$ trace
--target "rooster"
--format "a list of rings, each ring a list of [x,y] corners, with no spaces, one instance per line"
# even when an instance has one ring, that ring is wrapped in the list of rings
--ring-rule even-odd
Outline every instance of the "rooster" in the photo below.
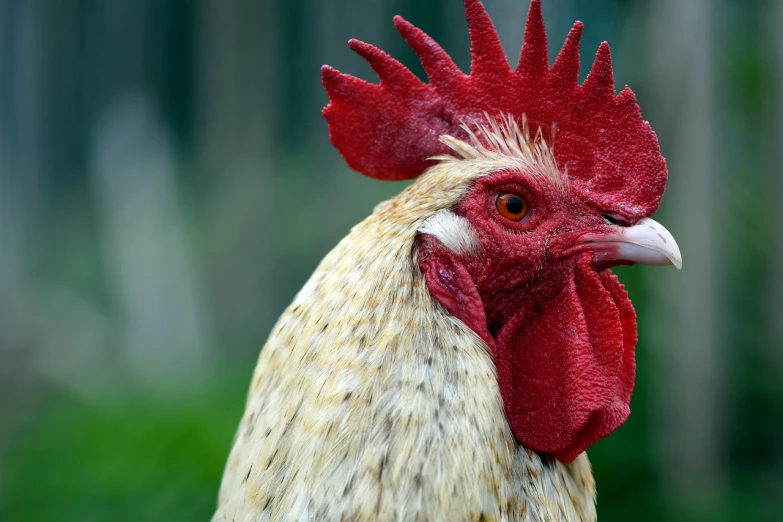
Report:
[[[398,16],[393,22],[420,59],[430,82],[423,83],[399,62],[367,43],[351,40],[349,46],[368,61],[381,81],[374,85],[324,66],[321,75],[330,100],[324,111],[332,142],[354,170],[380,180],[416,179],[398,196],[381,204],[327,255],[277,323],[263,349],[251,383],[246,407],[225,470],[214,521],[301,520],[595,521],[595,486],[585,448],[617,429],[627,419],[635,375],[636,317],[627,293],[609,268],[621,264],[681,265],[681,255],[672,234],[652,219],[666,185],[667,169],[656,138],[628,87],[615,96],[609,46],[602,43],[586,81],[578,84],[580,22],[575,23],[552,67],[549,61],[540,0],[532,0],[518,66],[511,70],[486,11],[478,0],[465,0],[472,54],[471,74],[465,75],[430,37]]]

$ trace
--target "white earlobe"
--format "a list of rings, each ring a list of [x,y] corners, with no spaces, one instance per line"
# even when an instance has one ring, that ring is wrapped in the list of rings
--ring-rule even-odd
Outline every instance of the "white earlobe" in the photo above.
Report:
[[[481,246],[475,231],[469,221],[463,217],[459,216],[448,210],[441,210],[428,218],[419,229],[419,233],[433,235],[447,248],[459,256],[477,253],[480,250]]]

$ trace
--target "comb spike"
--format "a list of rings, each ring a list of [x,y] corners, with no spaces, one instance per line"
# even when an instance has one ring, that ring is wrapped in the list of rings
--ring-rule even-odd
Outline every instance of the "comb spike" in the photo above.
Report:
[[[400,34],[418,57],[430,82],[436,87],[450,83],[456,78],[464,75],[450,57],[434,40],[421,30],[399,16],[394,16],[394,25]]]
[[[551,71],[553,82],[559,85],[573,87],[578,86],[580,62],[580,42],[584,26],[582,22],[576,21],[569,33],[556,59]]]
[[[599,47],[592,67],[583,85],[584,90],[588,96],[607,97],[614,97],[614,78],[612,68],[611,52],[608,44],[605,40]]]
[[[341,101],[350,101],[372,89],[377,87],[359,78],[342,73],[328,65],[324,65],[321,69],[322,83],[330,99]]]
[[[636,99],[636,96],[627,84],[622,91],[618,94],[616,98],[618,103],[633,106],[640,112]]]
[[[525,30],[523,43],[516,71],[518,74],[522,74],[529,77],[543,77],[549,67],[547,36],[541,6],[540,0],[532,0],[530,4]]]
[[[352,38],[349,42],[349,47],[360,56],[365,59],[378,76],[382,86],[396,90],[405,90],[416,87],[421,85],[421,81],[410,71],[398,61],[383,51],[372,45]]]
[[[469,34],[471,45],[471,76],[481,77],[490,76],[496,76],[500,73],[510,72],[510,66],[493,24],[482,3],[478,0],[465,0],[466,17],[469,25]]]

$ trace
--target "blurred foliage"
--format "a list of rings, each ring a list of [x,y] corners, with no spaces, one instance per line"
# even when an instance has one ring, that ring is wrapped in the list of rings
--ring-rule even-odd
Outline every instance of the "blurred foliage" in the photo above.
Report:
[[[190,520],[208,520],[214,510],[219,484],[227,453],[243,404],[250,372],[246,371],[230,379],[216,378],[200,383],[200,388],[186,395],[152,394],[141,390],[132,393],[128,386],[121,395],[113,387],[98,401],[81,399],[70,395],[55,396],[15,438],[9,457],[0,471],[0,520],[38,521],[73,520],[89,521]]]

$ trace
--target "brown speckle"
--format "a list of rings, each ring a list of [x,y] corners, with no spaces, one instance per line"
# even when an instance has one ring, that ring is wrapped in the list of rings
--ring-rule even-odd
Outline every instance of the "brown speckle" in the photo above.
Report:
[[[343,491],[343,497],[347,497],[348,495],[351,491],[354,485],[355,479],[355,475],[351,475]]]

